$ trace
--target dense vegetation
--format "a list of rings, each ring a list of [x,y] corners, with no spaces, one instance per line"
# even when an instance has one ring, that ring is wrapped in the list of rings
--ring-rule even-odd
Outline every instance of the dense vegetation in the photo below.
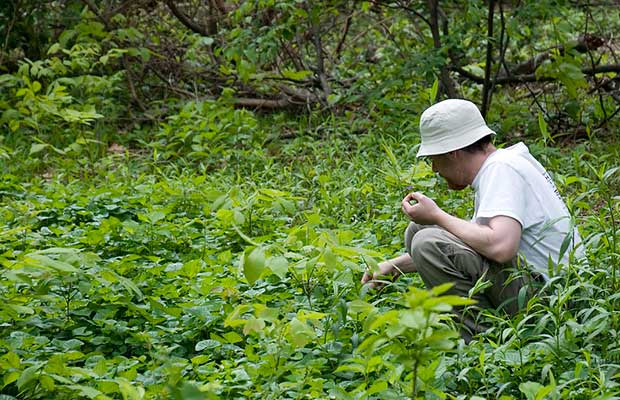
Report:
[[[280,399],[285,398],[620,399],[620,175],[618,46],[619,8],[612,0],[594,5],[560,1],[372,1],[368,2],[111,0],[53,1],[0,0],[0,167],[0,399]],[[550,282],[511,320],[487,311],[485,318],[490,329],[466,345],[458,336],[449,310],[469,300],[446,295],[446,286],[426,291],[417,275],[406,276],[376,292],[358,283],[364,270],[403,250],[402,233],[408,221],[400,213],[400,199],[412,187],[433,197],[442,208],[467,219],[471,212],[471,191],[452,193],[423,160],[416,160],[418,115],[425,107],[445,97],[465,97],[477,102],[498,134],[498,145],[523,140],[552,174],[582,233],[588,257],[561,267],[549,265]]]

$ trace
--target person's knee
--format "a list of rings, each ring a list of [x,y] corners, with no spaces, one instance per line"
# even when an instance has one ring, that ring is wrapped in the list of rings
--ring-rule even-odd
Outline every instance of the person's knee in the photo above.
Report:
[[[418,227],[416,223],[412,222],[411,221],[405,230],[404,235],[404,241],[407,254],[411,254],[411,244],[414,237],[418,230]]]
[[[414,222],[410,222],[405,230],[404,235],[405,248],[408,254],[411,254],[412,246],[412,241],[415,236],[421,231],[425,230],[424,226]]]
[[[445,233],[441,228],[430,227],[419,231],[413,237],[411,241],[411,249],[410,254],[418,269],[423,268],[427,263],[429,259],[434,258],[440,250],[440,243],[446,239],[444,237]]]

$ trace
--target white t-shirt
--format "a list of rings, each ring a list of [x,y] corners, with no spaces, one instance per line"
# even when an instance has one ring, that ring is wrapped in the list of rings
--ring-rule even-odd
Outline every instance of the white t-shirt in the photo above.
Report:
[[[569,252],[575,247],[581,253],[580,238],[577,229],[573,229],[569,212],[550,176],[541,165],[529,152],[528,148],[522,142],[505,149],[498,149],[487,158],[478,172],[472,184],[475,194],[475,211],[473,219],[477,223],[486,224],[490,218],[497,216],[508,216],[518,221],[523,229],[519,249],[520,254],[534,270],[547,276],[549,259],[556,264],[568,262]],[[562,246],[566,239],[570,242],[565,252],[561,254]]]

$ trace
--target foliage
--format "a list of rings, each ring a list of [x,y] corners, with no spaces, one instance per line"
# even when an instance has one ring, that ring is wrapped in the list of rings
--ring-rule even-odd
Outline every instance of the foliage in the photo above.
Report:
[[[470,206],[467,195],[452,197],[423,163],[404,167],[416,149],[396,139],[349,135],[342,126],[330,144],[310,136],[270,148],[238,147],[222,138],[227,162],[243,157],[239,164],[206,164],[194,170],[183,169],[184,158],[172,163],[136,154],[111,155],[98,161],[89,181],[77,181],[69,169],[44,180],[36,175],[18,177],[10,173],[24,168],[7,162],[2,182],[1,291],[2,394],[16,398],[404,398],[468,398],[472,396],[514,398],[601,398],[618,396],[618,285],[617,224],[618,215],[616,168],[605,166],[620,150],[596,158],[599,149],[581,147],[565,154],[551,147],[533,146],[532,150],[550,169],[581,223],[590,255],[588,264],[574,263],[548,284],[543,296],[529,302],[526,312],[511,320],[488,314],[491,329],[467,345],[456,337],[446,311],[464,300],[443,296],[441,287],[427,293],[415,276],[405,277],[377,294],[358,284],[363,269],[401,250],[399,232],[406,226],[397,209],[404,186],[416,184],[450,210],[465,217]],[[266,151],[279,152],[268,158]],[[347,143],[349,152],[339,151]]]
[[[0,201],[0,399],[157,399],[416,398],[439,399],[608,399],[620,397],[620,202],[619,148],[612,135],[617,125],[618,72],[612,68],[617,44],[610,35],[620,22],[605,6],[560,2],[497,2],[373,1],[369,2],[239,1],[0,2],[0,31],[6,34],[0,49]],[[401,234],[407,223],[398,210],[402,196],[413,188],[433,197],[441,207],[465,219],[471,215],[471,192],[450,193],[425,161],[414,161],[417,148],[417,117],[423,109],[454,89],[458,95],[482,102],[485,86],[490,104],[486,119],[498,133],[498,144],[527,138],[533,153],[549,170],[580,227],[588,257],[559,268],[549,265],[552,278],[521,314],[511,319],[489,312],[483,316],[490,329],[465,345],[449,310],[470,300],[445,295],[446,286],[426,291],[417,275],[406,276],[376,292],[358,284],[363,271],[402,251]],[[490,70],[494,84],[485,83],[488,4],[497,4],[491,16],[496,28]],[[439,29],[433,32],[433,3]],[[590,73],[603,65],[610,71]]]

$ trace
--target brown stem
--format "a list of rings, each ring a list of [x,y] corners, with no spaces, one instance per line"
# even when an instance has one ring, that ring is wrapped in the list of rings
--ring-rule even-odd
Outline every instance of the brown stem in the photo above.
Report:
[[[339,60],[341,55],[342,49],[343,49],[346,38],[349,32],[351,22],[352,18],[352,15],[348,15],[345,21],[345,24],[343,28],[343,32],[341,37],[337,45],[334,56],[334,59]]]
[[[146,112],[147,110],[145,106],[138,96],[133,80],[133,74],[131,71],[128,58],[125,53],[121,58],[122,64],[125,70],[126,74],[126,80],[133,102],[139,107],[142,112]]]

